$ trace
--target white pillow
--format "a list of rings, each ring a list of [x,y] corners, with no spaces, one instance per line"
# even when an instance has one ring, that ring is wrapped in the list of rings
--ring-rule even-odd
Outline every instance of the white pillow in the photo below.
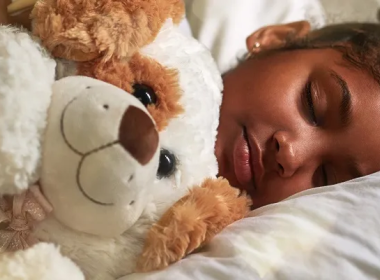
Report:
[[[234,67],[242,56],[246,53],[246,38],[253,32],[263,26],[308,19],[314,27],[321,27],[324,23],[324,15],[323,10],[318,0],[185,0],[186,6],[186,15],[192,29],[194,37],[210,49],[221,71],[224,72]]]
[[[205,280],[254,279],[289,279],[293,280],[332,279],[356,280],[380,279],[380,173],[332,186],[317,188],[305,191],[279,203],[267,206],[251,212],[251,217],[237,222],[226,229],[212,240],[210,244],[202,252],[192,255],[162,271],[149,274],[134,274],[121,279],[126,280],[181,280],[200,279]]]

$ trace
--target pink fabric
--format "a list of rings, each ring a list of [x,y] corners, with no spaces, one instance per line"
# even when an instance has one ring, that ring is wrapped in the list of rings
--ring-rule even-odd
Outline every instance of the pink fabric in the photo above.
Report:
[[[45,219],[48,213],[52,212],[52,207],[43,195],[37,185],[34,185],[25,192],[20,195],[0,197],[0,253],[4,252],[22,250],[27,248],[38,242],[31,234],[34,225],[39,222]]]

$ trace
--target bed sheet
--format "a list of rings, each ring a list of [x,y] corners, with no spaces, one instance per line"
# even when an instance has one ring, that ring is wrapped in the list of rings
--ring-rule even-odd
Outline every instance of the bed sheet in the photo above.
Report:
[[[162,271],[148,274],[135,274],[122,278],[122,280],[185,280],[196,279],[209,280],[248,279],[256,280],[261,279],[269,280],[290,279],[295,280],[332,279],[357,280],[380,279],[380,173],[372,175],[333,186],[312,189],[301,193],[279,203],[267,206],[251,212],[249,217],[230,226],[212,240],[212,242],[199,253],[192,255]]]

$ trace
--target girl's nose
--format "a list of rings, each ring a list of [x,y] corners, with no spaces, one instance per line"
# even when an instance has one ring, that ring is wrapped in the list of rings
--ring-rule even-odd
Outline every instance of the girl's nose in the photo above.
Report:
[[[274,134],[274,143],[276,147],[275,158],[279,175],[285,178],[289,178],[303,165],[305,158],[306,158],[304,154],[300,152],[299,144],[296,139],[290,135],[290,133],[283,131],[279,131]]]

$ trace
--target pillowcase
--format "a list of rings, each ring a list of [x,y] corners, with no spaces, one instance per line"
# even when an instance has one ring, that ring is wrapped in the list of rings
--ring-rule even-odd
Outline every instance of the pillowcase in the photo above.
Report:
[[[221,0],[184,0],[186,4],[186,15],[191,27],[194,37],[211,50],[214,57],[221,72],[229,70],[235,66],[247,51],[245,43],[248,36],[253,32],[263,26],[284,23],[301,20],[309,20],[313,27],[321,27],[324,23],[324,15],[323,10],[318,0]]]
[[[180,280],[200,279],[204,280],[255,279],[277,280],[282,279],[349,279],[356,280],[380,279],[380,172],[369,176],[331,186],[312,189],[300,193],[276,204],[266,206],[251,212],[249,217],[230,226],[212,240],[210,244],[201,251],[188,257],[164,270],[147,274],[135,274],[121,278],[125,280]]]

